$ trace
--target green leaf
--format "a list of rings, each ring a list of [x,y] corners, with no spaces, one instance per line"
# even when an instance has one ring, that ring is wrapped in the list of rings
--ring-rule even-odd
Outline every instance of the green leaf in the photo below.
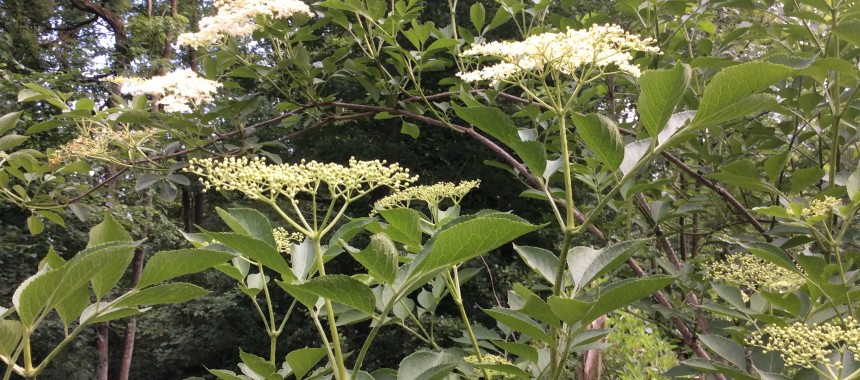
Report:
[[[65,227],[65,223],[63,219],[60,215],[55,212],[46,210],[36,210],[37,215],[41,216],[60,226]]]
[[[756,112],[770,105],[774,104],[775,100],[768,96],[754,95],[776,83],[787,78],[794,73],[795,69],[786,66],[765,62],[755,61],[727,67],[713,77],[706,86],[695,118],[691,124],[695,128],[706,128]]]
[[[485,23],[486,11],[482,3],[474,3],[470,8],[470,19],[472,23],[476,30],[480,31]]]
[[[833,31],[839,38],[848,42],[856,47],[860,47],[860,21],[855,19],[851,19],[851,20],[839,23]]]
[[[406,208],[390,209],[380,210],[379,214],[383,216],[388,224],[381,230],[393,240],[400,243],[404,244],[408,250],[415,252],[421,249],[422,241],[422,237],[421,226],[423,215],[419,212],[415,210]],[[376,233],[381,231],[372,231]]]
[[[258,356],[240,350],[240,358],[245,366],[256,374],[265,379],[269,379],[271,375],[275,374],[276,369],[274,365],[268,361]]]
[[[28,228],[30,232],[33,236],[40,234],[44,229],[44,225],[37,215],[32,215],[27,218],[27,222]]]
[[[57,292],[61,293],[68,289],[75,289],[79,286],[85,285],[87,280],[91,282],[94,294],[99,300],[118,283],[125,273],[125,270],[131,262],[134,256],[134,246],[129,243],[122,242],[118,245],[107,246],[100,248],[81,258],[81,252],[67,263],[68,271]],[[59,302],[63,298],[57,293],[55,302]],[[88,266],[96,266],[95,270]],[[77,283],[83,279],[83,283]]]
[[[18,315],[20,322],[26,327],[31,327],[38,316],[48,305],[51,297],[62,279],[63,272],[58,270],[46,272],[40,272],[30,277],[20,284],[13,295],[12,301]]]
[[[532,377],[523,370],[511,364],[495,363],[476,363],[471,365],[477,369],[485,369],[494,373],[493,377],[500,376],[504,379],[528,379]]]
[[[536,363],[539,359],[539,355],[537,349],[533,345],[521,343],[508,342],[504,341],[494,340],[492,343],[503,350],[513,354],[517,356]]]
[[[739,368],[746,369],[746,353],[743,347],[737,343],[729,339],[715,335],[705,335],[703,334],[698,336],[702,343],[707,347]]]
[[[575,124],[577,133],[578,133],[587,147],[594,153],[597,158],[611,170],[616,170],[620,165],[624,157],[624,145],[618,128],[614,121],[603,115],[599,114],[580,115],[576,113],[572,113],[572,118]]]
[[[401,125],[401,133],[409,136],[413,138],[413,139],[417,139],[420,135],[420,130],[418,125],[409,122],[403,121]]]
[[[388,284],[393,284],[398,266],[398,260],[399,254],[397,249],[393,242],[387,235],[381,234],[375,234],[371,236],[371,242],[364,250],[358,251],[350,251],[351,255],[368,270],[370,275]]]
[[[641,91],[637,105],[637,109],[644,127],[652,138],[656,137],[663,129],[689,86],[692,71],[687,64],[677,64],[672,70],[648,70],[642,73],[638,80]]]
[[[520,308],[515,310],[546,324],[557,328],[561,328],[561,324],[558,317],[547,303],[530,290],[517,283],[513,284],[513,291],[525,300],[524,305]]]
[[[595,250],[589,247],[574,247],[569,252],[567,260],[568,267],[575,286],[574,295],[578,289],[582,289],[595,279],[616,268],[644,246],[645,240],[637,240],[619,243],[599,250]]]
[[[136,288],[141,289],[150,285],[185,275],[199,272],[229,260],[235,257],[232,253],[203,249],[182,249],[184,250],[162,251],[155,254],[148,260],[145,267],[142,272]]]
[[[90,303],[90,291],[85,285],[73,292],[69,293],[67,297],[59,303],[58,301],[54,307],[60,317],[64,327],[68,327],[73,322],[77,319]]]
[[[315,367],[320,360],[326,356],[326,351],[322,348],[304,348],[295,350],[287,354],[285,359],[296,379],[302,379],[309,371]]]
[[[454,109],[457,115],[468,123],[487,133],[515,151],[534,175],[543,175],[546,168],[546,154],[542,143],[535,141],[523,141],[520,137],[516,125],[509,116],[497,108],[485,107],[471,107],[465,108],[454,105]]]
[[[513,244],[514,249],[520,256],[529,268],[531,268],[534,272],[539,274],[551,284],[555,284],[555,277],[558,266],[558,258],[551,252],[543,248],[524,246],[520,246]]]
[[[706,175],[706,177],[715,179],[726,184],[740,187],[745,189],[779,194],[779,191],[771,185],[762,181],[758,176],[759,171],[753,162],[747,159],[743,159],[722,166],[720,172]]]
[[[422,251],[412,264],[410,273],[427,273],[437,269],[459,264],[499,247],[522,235],[540,228],[516,216],[509,214],[497,212],[489,212],[481,215],[476,215],[460,217],[448,223],[426,243]]]
[[[671,276],[654,275],[649,277],[628,279],[615,282],[607,286],[602,286],[600,290],[600,294],[595,300],[593,306],[585,318],[588,323],[601,316],[628,304],[650,295],[674,282],[675,278]]]
[[[771,244],[762,242],[755,242],[757,243],[746,244],[742,245],[751,253],[766,261],[795,273],[800,273],[790,256],[781,249]]]
[[[212,239],[236,251],[242,255],[269,268],[274,270],[280,274],[286,279],[293,279],[294,275],[290,267],[274,246],[252,237],[235,233],[221,233],[204,231],[203,234]]]
[[[8,113],[0,117],[0,135],[4,134],[15,127],[23,111],[14,112]]]
[[[65,120],[46,120],[32,125],[28,127],[25,133],[27,135],[31,135],[55,129],[57,127],[69,124],[69,121]]]
[[[234,372],[227,370],[209,369],[208,371],[219,379],[224,380],[246,380],[246,378],[241,377],[237,376]]]
[[[398,380],[440,380],[446,377],[458,364],[454,358],[443,352],[418,351],[408,356],[402,360],[399,366],[397,377]]]
[[[566,323],[572,325],[579,323],[585,324],[591,321],[583,321],[588,312],[593,306],[593,302],[591,302],[575,299],[564,298],[556,296],[550,296],[547,301],[557,316]]]
[[[531,318],[520,312],[504,308],[495,307],[491,309],[481,309],[486,313],[492,317],[497,321],[514,330],[529,336],[542,342],[553,344],[554,340],[546,331],[546,330]]]
[[[154,174],[144,173],[139,175],[136,181],[135,186],[135,191],[141,191],[146,189],[150,187],[160,181],[161,181],[162,177]]]
[[[100,223],[91,229],[89,235],[89,239],[87,247],[93,247],[101,244],[120,241],[123,242],[132,242],[133,240],[130,234],[113,218],[111,214],[105,212],[105,218],[102,223]]]
[[[281,284],[291,295],[295,292],[309,294],[348,306],[372,316],[375,308],[375,297],[372,291],[365,285],[359,281],[345,275],[328,275],[317,277],[300,284]]]
[[[30,137],[26,136],[23,136],[15,134],[11,134],[0,137],[0,151],[5,151],[20,145]]]
[[[12,320],[0,320],[0,356],[11,357],[23,337],[24,330],[21,322]]]
[[[277,247],[272,231],[272,226],[268,218],[258,211],[250,208],[235,208],[224,210],[220,208],[215,208],[222,220],[235,232],[244,235],[250,236],[267,243],[273,247]]]
[[[803,168],[795,170],[792,174],[790,181],[791,185],[790,190],[793,192],[801,192],[817,182],[826,174],[824,170],[818,167],[810,167],[808,168]]]
[[[82,323],[93,324],[128,318],[129,317],[141,314],[140,310],[136,308],[126,307],[121,308],[112,308],[108,310],[101,310],[97,316],[92,316],[86,319],[82,320]],[[84,314],[86,314],[86,310]]]
[[[122,307],[144,305],[150,305],[169,304],[185,302],[199,297],[209,293],[204,288],[188,283],[178,282],[153,286],[140,290],[135,293],[123,298],[115,304],[118,307]]]

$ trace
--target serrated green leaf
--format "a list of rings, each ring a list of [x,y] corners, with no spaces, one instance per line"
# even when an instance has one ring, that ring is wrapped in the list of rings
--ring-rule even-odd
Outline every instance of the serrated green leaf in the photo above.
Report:
[[[427,273],[435,270],[464,262],[501,246],[522,235],[540,228],[514,215],[496,212],[492,212],[479,216],[474,215],[462,217],[450,222],[427,242],[422,251],[412,264],[411,273]]]
[[[265,359],[255,355],[240,350],[240,357],[244,365],[249,369],[264,379],[268,379],[274,374],[276,369],[274,365]]]
[[[118,241],[125,242],[132,242],[133,240],[130,234],[123,228],[121,224],[116,221],[111,214],[106,213],[103,221],[91,229],[89,235],[89,239],[87,247],[93,247],[101,244]]]
[[[558,328],[562,327],[558,317],[547,303],[530,290],[517,283],[513,284],[513,291],[518,295],[525,300],[524,305],[518,309],[515,310],[546,324]]]
[[[746,368],[746,353],[743,347],[739,344],[729,339],[715,335],[702,334],[698,336],[704,345],[739,368]]]
[[[229,260],[235,257],[232,253],[203,249],[182,249],[184,250],[162,251],[155,254],[148,260],[142,272],[136,288],[141,289],[156,283],[168,280],[185,275],[199,272]]]
[[[470,20],[475,29],[479,31],[482,29],[485,23],[486,11],[482,3],[474,3],[470,8]]]
[[[20,284],[13,295],[12,300],[21,323],[26,327],[31,327],[38,316],[49,304],[50,300],[62,278],[63,272],[56,270],[55,271],[43,272],[38,273],[28,278]]]
[[[555,276],[558,266],[558,258],[551,252],[543,248],[524,246],[520,246],[513,244],[514,249],[520,256],[529,268],[531,268],[534,272],[539,274],[551,284],[555,284]]]
[[[807,168],[802,168],[793,171],[790,180],[791,185],[789,189],[793,192],[801,192],[817,182],[826,174],[824,170],[818,167],[811,167]]]
[[[328,275],[326,276],[319,276],[300,284],[279,284],[291,294],[300,293],[311,294],[318,297],[322,297],[327,299],[353,308],[372,316],[375,308],[375,297],[372,291],[364,284],[348,276],[342,275]]]
[[[22,112],[21,111],[14,112],[8,113],[0,117],[0,136],[11,130],[16,126]]]
[[[23,136],[15,134],[11,134],[0,137],[0,151],[6,151],[11,149],[24,143],[29,137],[27,136]]]
[[[24,330],[21,322],[12,320],[0,320],[0,356],[11,357],[23,337]]]
[[[618,168],[623,160],[625,148],[618,128],[614,121],[607,117],[601,114],[596,114],[581,115],[573,112],[572,118],[576,127],[576,131],[582,139],[583,143],[594,153],[598,160],[607,166],[610,170],[614,170]]]
[[[542,143],[535,141],[521,141],[516,125],[509,116],[497,108],[485,107],[473,107],[463,108],[455,105],[454,109],[457,115],[468,123],[497,139],[516,152],[533,174],[542,176],[546,168],[546,154]]]
[[[742,245],[751,253],[766,261],[795,273],[800,273],[790,256],[781,249],[769,243],[759,242],[755,243],[747,244]]]
[[[860,21],[853,19],[839,23],[833,31],[838,37],[850,43],[856,47],[860,47]]]
[[[44,229],[44,225],[37,215],[32,215],[27,218],[27,223],[29,231],[32,236],[35,236],[41,233]]]
[[[725,68],[711,79],[704,90],[696,116],[691,124],[697,128],[704,128],[742,117],[765,108],[775,102],[771,97],[763,97],[756,94],[774,84],[787,78],[794,73],[795,69],[786,66],[765,62],[755,61],[740,64]]]
[[[272,226],[268,218],[258,211],[250,208],[234,208],[226,210],[219,208],[215,208],[219,215],[234,232],[252,237],[262,241],[274,247],[277,247],[272,231]]]
[[[66,289],[74,289],[78,286],[84,286],[86,281],[79,285],[78,281],[84,278],[91,283],[96,298],[100,299],[118,283],[125,273],[125,269],[129,266],[134,256],[134,247],[130,244],[120,244],[101,248],[83,257],[79,254],[67,263],[68,271],[58,292],[62,293]],[[96,266],[96,270],[92,271],[88,266]],[[60,294],[56,294],[57,302],[61,299]],[[79,270],[81,274],[76,274]]]
[[[602,249],[596,250],[589,247],[574,247],[569,252],[567,260],[567,264],[576,290],[585,288],[591,281],[616,268],[644,246],[645,240],[637,240],[619,243]]]
[[[510,342],[495,340],[492,343],[503,350],[535,363],[539,361],[539,355],[537,350],[534,346],[530,344]]]
[[[25,135],[31,135],[55,129],[60,126],[66,125],[70,122],[66,120],[56,120],[52,119],[36,123],[27,128]]]
[[[41,216],[60,226],[65,227],[65,223],[62,217],[58,214],[52,211],[46,210],[36,210],[37,215]]]
[[[778,194],[780,192],[771,185],[762,181],[758,176],[759,171],[753,162],[747,159],[743,159],[728,164],[721,167],[721,172],[709,174],[705,176],[727,184],[737,186],[746,189]]]
[[[688,87],[692,71],[688,65],[679,64],[670,70],[648,70],[642,73],[638,80],[641,91],[637,105],[637,109],[644,127],[652,138],[656,137],[665,126]]]
[[[243,378],[238,376],[234,372],[227,370],[209,369],[208,371],[219,379],[224,380],[247,380]]]
[[[77,290],[68,294],[63,301],[57,303],[54,307],[64,326],[67,327],[79,317],[83,311],[90,303],[90,291],[85,285]]]
[[[491,309],[481,309],[486,313],[492,317],[497,321],[514,330],[522,333],[540,341],[551,344],[555,341],[546,331],[546,330],[531,318],[522,313],[504,308],[495,307]]]
[[[456,360],[446,353],[441,352],[419,351],[408,356],[402,360],[399,366],[397,377],[398,380],[440,380],[446,377],[458,364]]]
[[[298,379],[302,379],[309,371],[315,367],[320,360],[326,356],[326,350],[322,348],[304,348],[295,350],[287,354],[285,360],[290,367],[297,380]]]
[[[221,233],[204,231],[203,233],[208,237],[236,251],[242,255],[269,268],[274,270],[280,274],[286,279],[291,279],[295,277],[290,267],[274,246],[252,237],[235,233]]]
[[[600,296],[594,300],[593,305],[583,319],[581,323],[586,324],[605,314],[645,297],[665,287],[674,282],[675,278],[670,276],[652,276],[643,278],[636,278],[621,280],[600,288]]]
[[[185,302],[199,297],[209,293],[205,289],[193,284],[178,282],[166,284],[158,285],[142,289],[133,294],[123,298],[115,304],[118,307],[122,307],[144,305],[152,305],[169,304]]]
[[[399,254],[392,240],[383,234],[375,234],[371,236],[371,241],[367,248],[357,252],[349,252],[353,257],[368,270],[370,275],[388,284],[393,284],[398,266],[398,260]]]
[[[390,209],[380,210],[379,213],[386,221],[388,225],[381,230],[372,232],[383,232],[395,241],[404,244],[408,250],[415,251],[421,249],[422,239],[421,225],[423,217],[421,213],[415,210],[406,208]]]
[[[548,298],[547,302],[551,307],[556,315],[562,320],[568,324],[587,323],[584,319],[588,312],[593,306],[593,302],[591,302],[575,299],[564,298],[556,296],[552,296]]]

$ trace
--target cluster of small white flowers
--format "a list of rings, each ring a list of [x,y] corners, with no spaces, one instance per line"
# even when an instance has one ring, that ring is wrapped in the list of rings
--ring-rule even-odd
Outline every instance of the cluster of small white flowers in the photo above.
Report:
[[[134,95],[141,95],[148,94],[161,96],[158,103],[164,106],[166,112],[180,112],[185,113],[193,111],[189,104],[196,106],[211,101],[222,84],[201,77],[191,69],[180,69],[168,74],[147,79],[123,77],[113,77],[107,80],[122,85],[122,92]]]
[[[250,35],[260,27],[255,21],[256,17],[260,16],[276,18],[288,18],[294,14],[301,13],[314,16],[307,4],[297,0],[216,0],[214,5],[218,8],[216,15],[202,18],[199,23],[200,31],[195,33],[184,33],[179,35],[176,43],[180,46],[187,46],[195,48],[212,44],[222,37],[238,37]]]
[[[470,191],[480,186],[480,180],[473,180],[471,181],[463,181],[456,185],[449,182],[443,182],[432,185],[410,187],[383,198],[376,202],[375,209],[384,209],[398,207],[409,207],[409,202],[413,200],[417,200],[426,202],[430,208],[436,208],[444,199],[451,199],[455,204],[459,204],[463,197]]]
[[[491,354],[484,354],[480,359],[475,355],[467,356],[463,358],[465,362],[472,364],[504,364],[511,365],[511,362],[503,357]],[[482,379],[485,373],[492,379],[506,379],[513,378],[515,377],[504,372],[488,369],[484,371],[477,368],[474,371],[475,375]]]
[[[628,73],[638,78],[641,70],[632,63],[631,51],[641,51],[651,53],[659,53],[659,47],[652,46],[656,41],[650,38],[642,38],[628,33],[619,26],[608,24],[593,26],[586,30],[574,30],[570,29],[563,33],[545,33],[528,37],[523,41],[513,41],[493,42],[475,45],[461,54],[465,56],[494,56],[502,59],[501,63],[470,72],[463,72],[456,74],[465,81],[491,80],[495,82],[511,78],[524,71],[557,70],[567,75],[575,75],[576,71],[586,66],[604,68],[612,65],[617,66],[619,71]]]
[[[351,157],[348,167],[332,163],[319,163],[315,161],[303,162],[296,164],[283,164],[269,165],[260,158],[249,159],[243,158],[230,158],[220,161],[210,159],[192,160],[185,170],[202,176],[201,181],[205,187],[220,190],[238,191],[253,199],[275,199],[280,195],[294,200],[297,194],[304,193],[315,195],[321,190],[321,185],[325,183],[331,196],[349,201],[378,187],[385,186],[398,190],[417,180],[418,176],[411,176],[408,169],[402,168],[397,164],[388,165],[385,161],[358,161]]]
[[[707,276],[715,280],[755,290],[764,287],[775,289],[794,289],[806,283],[805,279],[800,275],[750,254],[741,254],[737,253],[728,255],[725,261],[713,263],[709,266]]]
[[[845,318],[844,325],[827,323],[811,326],[798,322],[788,326],[766,326],[761,333],[756,333],[747,339],[747,343],[764,348],[765,352],[772,351],[780,351],[782,357],[786,364],[809,368],[814,368],[821,363],[827,363],[836,367],[842,367],[842,362],[831,362],[828,356],[832,350],[841,350],[843,342],[849,350],[856,354],[860,352],[860,326],[853,318]],[[766,342],[764,338],[765,334],[770,337]]]
[[[833,208],[842,206],[842,202],[838,199],[830,196],[826,196],[821,200],[812,200],[809,205],[809,207],[802,209],[802,216],[809,218],[809,217],[813,217],[824,216],[831,212]]]
[[[282,227],[278,227],[273,230],[273,235],[276,242],[278,251],[284,254],[290,254],[292,250],[293,243],[297,243],[302,241],[305,237],[302,233],[296,232],[291,233]]]

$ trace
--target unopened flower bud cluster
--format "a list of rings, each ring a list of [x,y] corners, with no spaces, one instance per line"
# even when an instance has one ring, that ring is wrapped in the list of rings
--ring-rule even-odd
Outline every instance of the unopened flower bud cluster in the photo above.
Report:
[[[824,199],[818,200],[812,200],[809,205],[801,211],[801,215],[808,218],[823,216],[827,215],[834,208],[842,206],[842,202],[838,199],[830,196],[825,196]]]
[[[480,180],[474,180],[470,181],[465,181],[455,184],[448,182],[443,182],[432,185],[417,186],[407,188],[387,197],[383,198],[376,202],[375,209],[385,209],[399,207],[409,207],[410,201],[416,200],[426,202],[430,208],[435,208],[446,199],[451,199],[455,205],[460,203],[463,197],[470,191],[480,186]]]
[[[843,367],[841,362],[830,362],[829,355],[833,350],[842,351],[843,346],[856,355],[860,352],[860,326],[854,318],[844,318],[844,324],[823,323],[812,326],[797,322],[789,326],[766,326],[761,333],[756,333],[747,339],[747,343],[764,348],[765,352],[772,351],[779,351],[783,360],[789,365],[812,368],[823,362],[836,367]]]
[[[483,354],[480,360],[476,355],[472,355],[464,357],[465,362],[473,364],[504,364],[511,365],[511,362],[501,356],[490,354]],[[515,378],[505,373],[497,370],[487,369],[484,370],[475,368],[475,374],[480,377],[484,376],[484,372],[485,370],[487,374],[492,379],[502,379]]]
[[[293,199],[300,193],[315,195],[325,187],[332,198],[339,198],[348,201],[378,187],[386,186],[398,190],[417,180],[417,176],[411,176],[408,169],[402,168],[397,164],[388,164],[384,161],[360,161],[350,158],[348,166],[331,163],[321,163],[314,161],[302,161],[297,164],[267,164],[261,157],[250,159],[243,157],[226,159],[219,161],[210,159],[192,160],[185,170],[200,175],[205,189],[213,188],[217,190],[238,191],[253,199],[267,199],[272,201],[281,196]]]
[[[112,77],[107,80],[121,85],[123,93],[135,95],[160,95],[159,104],[163,106],[166,112],[188,113],[192,111],[190,105],[197,106],[212,101],[214,95],[222,85],[220,83],[203,78],[190,69],[180,69],[168,74],[154,77],[147,79],[132,77]]]
[[[638,36],[629,34],[617,25],[607,24],[594,26],[585,30],[574,30],[570,29],[563,33],[545,33],[528,37],[523,41],[498,41],[475,45],[461,54],[465,56],[491,56],[500,58],[503,62],[471,72],[461,72],[457,74],[462,80],[469,82],[485,80],[499,81],[509,79],[523,72],[531,71],[556,70],[567,75],[576,75],[576,71],[587,66],[601,68],[616,66],[619,71],[638,77],[641,70],[632,63],[631,51],[641,51],[651,53],[659,53],[659,47],[652,46],[656,41],[650,38],[643,39]]]
[[[149,128],[141,130],[114,129],[108,126],[102,126],[95,128],[87,128],[74,139],[51,153],[48,163],[55,165],[76,160],[80,158],[88,158],[107,159],[116,155],[120,152],[112,152],[111,146],[132,149],[142,144],[150,137],[157,133],[153,129]]]
[[[715,262],[709,266],[707,276],[712,279],[750,289],[768,288],[785,290],[797,288],[805,283],[805,279],[800,275],[750,254],[735,253],[728,255],[725,261]]]
[[[216,0],[215,5],[218,12],[213,16],[202,18],[199,23],[199,31],[194,33],[182,33],[177,40],[178,46],[188,46],[194,48],[210,45],[222,38],[249,36],[261,26],[256,23],[256,17],[289,18],[294,14],[301,13],[314,16],[307,4],[297,0]]]
[[[277,247],[278,251],[284,254],[290,254],[292,250],[292,246],[294,243],[298,243],[304,240],[305,237],[306,236],[298,232],[291,233],[282,227],[278,227],[272,230]]]

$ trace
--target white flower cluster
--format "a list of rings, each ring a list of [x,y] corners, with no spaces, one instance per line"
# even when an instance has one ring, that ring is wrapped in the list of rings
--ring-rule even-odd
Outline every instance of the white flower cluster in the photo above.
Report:
[[[193,111],[189,105],[197,106],[211,101],[222,84],[201,77],[191,69],[180,69],[168,74],[147,79],[130,77],[113,77],[107,80],[121,85],[123,93],[138,95],[148,94],[161,96],[159,104],[163,105],[166,112],[180,112],[185,113]]]
[[[55,150],[49,156],[49,164],[54,165],[72,162],[81,158],[90,158],[108,160],[114,157],[126,157],[158,132],[150,128],[141,130],[113,129],[107,126],[98,126],[82,130],[76,138]]]
[[[184,33],[179,36],[176,43],[180,46],[188,46],[194,48],[209,45],[224,37],[238,37],[250,35],[260,27],[255,21],[256,17],[260,16],[276,18],[288,18],[294,14],[301,13],[314,16],[307,4],[297,0],[216,0],[215,5],[217,9],[216,15],[202,18],[199,23],[200,31],[195,33]]]
[[[812,200],[809,205],[809,207],[805,208],[801,212],[803,216],[808,218],[824,216],[831,212],[833,208],[842,207],[842,202],[838,199],[830,196],[826,196],[821,200]]]
[[[430,208],[436,208],[444,199],[451,199],[455,204],[459,204],[464,196],[470,191],[480,186],[480,180],[474,180],[470,181],[464,181],[456,185],[449,182],[443,182],[430,185],[410,187],[383,198],[376,202],[375,209],[384,209],[398,207],[409,207],[409,202],[413,200],[417,200],[426,202]]]
[[[735,253],[727,256],[725,261],[715,262],[709,266],[707,276],[715,280],[754,290],[765,287],[766,288],[786,290],[795,289],[806,283],[804,277],[796,273],[766,261],[752,254]]]
[[[418,176],[411,176],[408,169],[402,168],[397,164],[387,165],[385,161],[360,161],[350,158],[348,166],[331,163],[303,162],[296,164],[285,164],[269,165],[260,158],[249,159],[243,158],[230,158],[220,161],[210,159],[192,160],[185,170],[202,176],[201,181],[206,188],[214,188],[218,190],[232,190],[241,192],[250,198],[274,200],[280,195],[294,200],[297,194],[302,193],[316,195],[325,183],[329,195],[349,201],[378,187],[385,186],[398,190],[417,180]]]
[[[632,58],[631,51],[640,51],[659,54],[659,48],[651,45],[657,42],[650,38],[643,39],[638,36],[629,34],[618,25],[594,25],[586,30],[574,30],[570,29],[563,33],[545,33],[528,37],[523,41],[498,41],[475,45],[461,54],[465,56],[492,56],[501,58],[502,62],[471,72],[461,72],[456,75],[463,80],[469,82],[488,80],[495,82],[508,79],[522,72],[529,71],[556,70],[567,75],[575,75],[578,70],[588,66],[603,68],[614,65],[622,72],[626,72],[638,78],[641,70],[631,62]]]
[[[276,242],[278,251],[284,254],[290,254],[292,250],[292,246],[294,243],[298,243],[305,239],[305,235],[298,232],[291,233],[283,227],[277,227],[273,229],[273,236]]]

